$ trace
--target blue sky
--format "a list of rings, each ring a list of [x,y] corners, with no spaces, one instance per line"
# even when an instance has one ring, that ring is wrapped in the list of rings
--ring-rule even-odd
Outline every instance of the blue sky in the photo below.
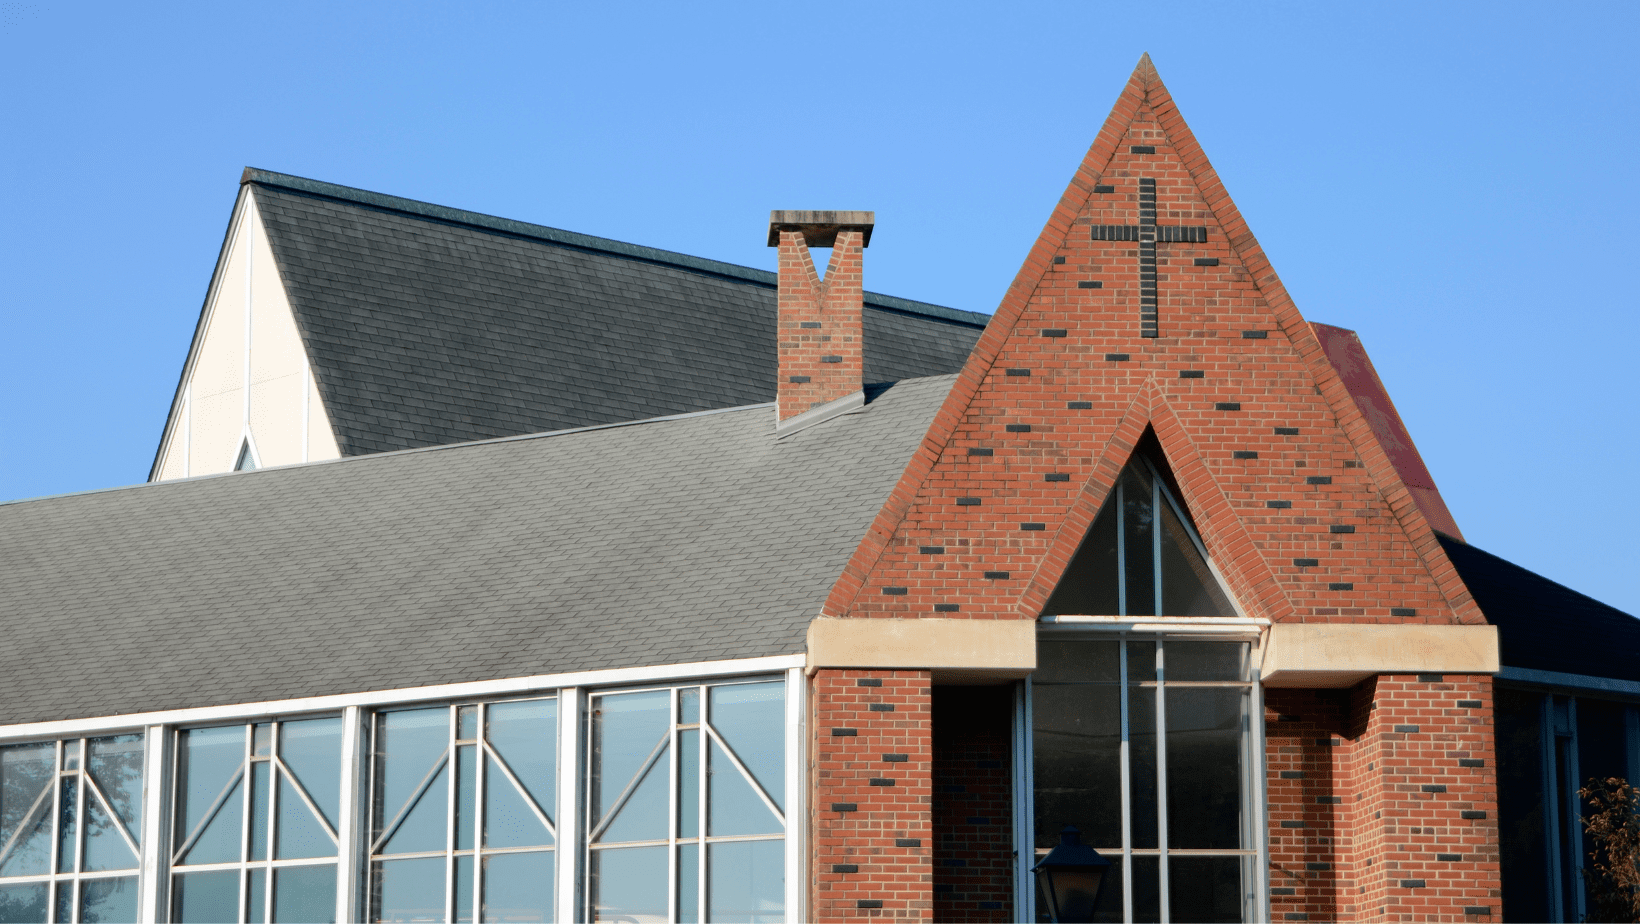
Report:
[[[993,310],[1141,53],[1147,50],[1306,318],[1358,330],[1469,541],[1629,611],[1640,613],[1640,569],[1629,527],[1640,520],[1640,488],[1626,461],[1640,455],[1640,412],[1633,383],[1640,333],[1634,236],[1639,205],[1640,6],[1630,4],[748,4],[0,4],[0,499],[138,483],[146,477],[245,164],[759,267],[774,267],[764,240],[768,208],[875,208],[879,220],[866,268],[869,289],[987,313]]]

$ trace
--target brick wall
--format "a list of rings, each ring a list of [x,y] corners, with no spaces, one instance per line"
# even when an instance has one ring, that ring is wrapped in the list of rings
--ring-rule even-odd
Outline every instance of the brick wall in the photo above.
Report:
[[[928,671],[819,670],[813,678],[813,893],[811,903],[814,920],[843,921],[871,919],[932,920],[932,766],[931,685]]]
[[[863,283],[862,268],[863,234],[859,231],[838,231],[825,278],[820,280],[801,231],[780,231],[778,247],[778,330],[779,342],[778,417],[781,421],[817,406],[861,390],[863,379]]]
[[[933,692],[933,919],[942,922],[1006,922],[1016,920],[1013,909],[1013,860],[1011,760],[1014,695],[1012,685],[979,687],[936,687]]]

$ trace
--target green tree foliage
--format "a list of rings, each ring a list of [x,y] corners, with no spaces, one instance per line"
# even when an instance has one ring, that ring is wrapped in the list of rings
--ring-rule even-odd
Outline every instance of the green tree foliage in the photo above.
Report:
[[[1592,922],[1640,922],[1640,793],[1624,779],[1614,777],[1601,780],[1592,777],[1586,786],[1579,790],[1579,795],[1590,807],[1582,819],[1590,846],[1589,863],[1583,873],[1588,882],[1592,903],[1586,920]]]

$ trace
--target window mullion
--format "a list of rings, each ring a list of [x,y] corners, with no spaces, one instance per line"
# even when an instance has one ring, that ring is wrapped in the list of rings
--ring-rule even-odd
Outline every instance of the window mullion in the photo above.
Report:
[[[678,791],[678,785],[680,781],[678,743],[679,699],[681,691],[678,687],[669,691],[668,702],[669,712],[668,771],[667,870],[668,891],[667,898],[668,920],[675,921],[679,919],[677,902],[678,880],[679,871],[677,867],[678,841],[677,821],[680,795]]]
[[[1158,869],[1159,906],[1161,923],[1168,924],[1170,919],[1167,784],[1167,728],[1165,718],[1165,703],[1166,695],[1164,645],[1161,638],[1156,639],[1156,677],[1157,683],[1155,695],[1156,757],[1157,789],[1157,844],[1160,851]]]
[[[587,859],[580,820],[582,785],[581,747],[581,690],[571,687],[559,690],[558,699],[557,796],[555,859],[557,866],[556,911],[555,920],[566,924],[580,919],[578,903],[580,873]]]
[[[482,857],[484,829],[483,825],[488,785],[487,766],[489,762],[483,746],[487,736],[487,704],[481,702],[477,706],[474,751],[475,777],[473,811],[472,894],[472,921],[476,924],[481,920],[480,909],[482,901]]]
[[[354,842],[363,840],[368,850],[368,836],[361,838],[358,814],[360,810],[360,777],[361,709],[355,705],[344,709],[343,720],[339,810],[337,821],[337,892],[336,921],[349,921],[362,918],[358,912],[359,848]]]
[[[168,918],[166,901],[162,897],[169,892],[165,887],[169,880],[168,856],[165,794],[169,788],[166,775],[169,762],[166,746],[172,731],[166,726],[149,726],[145,733],[143,807],[139,836],[139,906],[138,919],[141,924],[155,924]]]
[[[710,819],[707,789],[708,775],[708,738],[706,727],[711,719],[708,692],[706,686],[698,686],[696,691],[699,698],[699,727],[697,736],[697,789],[698,803],[696,842],[696,869],[697,885],[695,894],[697,906],[695,921],[706,922],[708,852],[706,838]]]
[[[445,898],[445,920],[452,923],[455,919],[455,868],[454,845],[456,841],[456,827],[455,810],[459,781],[459,757],[456,741],[458,736],[459,706],[452,703],[448,708],[448,726],[447,741],[448,767],[446,793]]]
[[[1131,781],[1127,634],[1122,632],[1118,637],[1118,669],[1120,725],[1119,753],[1122,859],[1123,907],[1123,922],[1132,922],[1134,918],[1133,903],[1133,861],[1131,827]],[[1124,570],[1119,568],[1119,576]]]

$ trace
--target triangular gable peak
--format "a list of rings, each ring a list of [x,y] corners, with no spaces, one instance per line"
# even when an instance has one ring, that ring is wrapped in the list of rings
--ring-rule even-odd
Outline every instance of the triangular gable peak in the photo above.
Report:
[[[256,199],[250,185],[242,185],[151,472],[150,482],[241,470],[245,451],[258,468],[337,458],[341,455]]]
[[[1147,427],[1152,429],[1213,563],[1245,615],[1284,621],[1484,623],[1401,478],[1291,300],[1182,118],[1147,57],[1143,58],[971,356],[918,453],[835,586],[822,615],[856,617],[1030,619],[1039,615]]]

